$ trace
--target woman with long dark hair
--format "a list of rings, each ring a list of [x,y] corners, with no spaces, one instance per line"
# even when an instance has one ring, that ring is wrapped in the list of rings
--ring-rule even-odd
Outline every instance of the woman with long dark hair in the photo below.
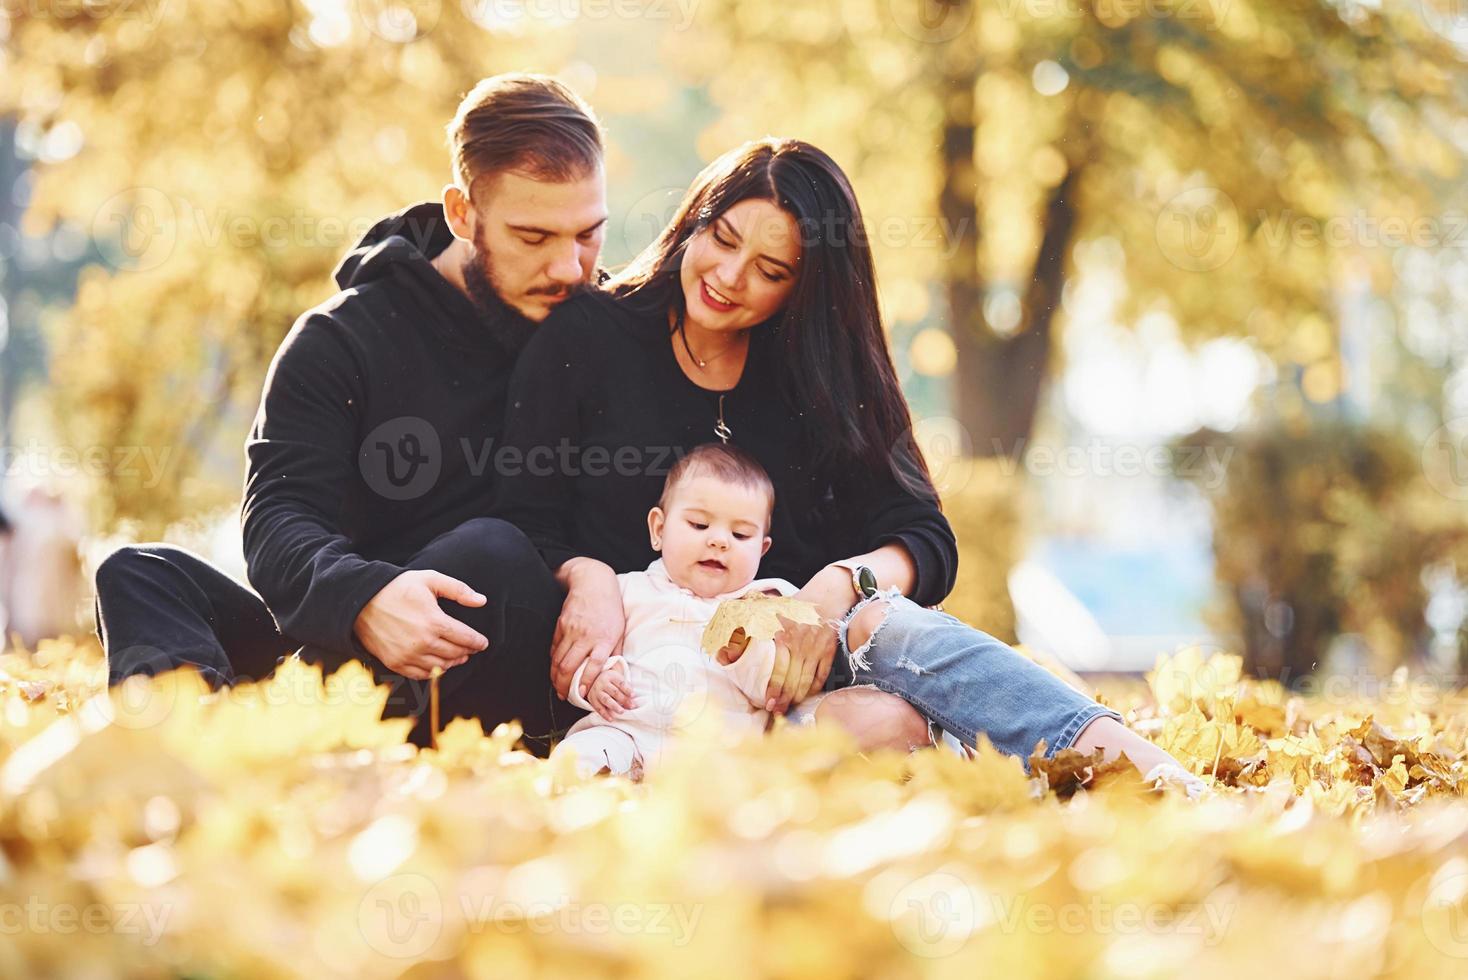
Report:
[[[932,721],[972,748],[981,733],[998,747],[1026,759],[1041,738],[1049,754],[1066,747],[1126,753],[1143,771],[1175,760],[1122,725],[1118,714],[1076,691],[1003,644],[931,609],[953,588],[957,545],[911,434],[910,416],[888,350],[864,223],[849,181],[829,155],[802,141],[766,139],[739,147],[710,164],[696,179],[668,227],[608,288],[569,300],[541,326],[521,355],[512,385],[496,514],[524,529],[568,592],[552,650],[553,680],[563,698],[582,662],[584,688],[619,646],[624,622],[615,573],[643,569],[658,556],[649,547],[645,518],[675,457],[715,438],[736,445],[762,462],[775,486],[775,510],[761,575],[805,583],[799,593],[840,629],[788,626],[766,706],[778,712],[806,700],[805,716],[843,724],[866,746],[924,744]]]

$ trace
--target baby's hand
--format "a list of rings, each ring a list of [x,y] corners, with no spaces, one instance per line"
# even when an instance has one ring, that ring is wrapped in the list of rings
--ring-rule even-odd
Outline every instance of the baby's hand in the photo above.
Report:
[[[632,688],[626,677],[623,665],[619,662],[605,668],[596,676],[587,694],[587,700],[602,718],[612,720],[624,711],[635,707]]]
[[[717,662],[722,665],[730,665],[738,661],[748,647],[750,639],[742,627],[734,630],[729,639],[728,643],[717,652],[716,657]]]

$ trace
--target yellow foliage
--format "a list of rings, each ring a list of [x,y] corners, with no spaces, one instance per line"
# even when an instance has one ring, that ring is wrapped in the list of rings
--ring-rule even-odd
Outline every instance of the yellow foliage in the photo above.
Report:
[[[194,672],[180,671],[109,692],[96,646],[62,641],[0,660],[0,907],[25,926],[0,945],[0,975],[64,975],[401,976],[1041,976],[1106,975],[1230,977],[1268,970],[1301,977],[1446,975],[1461,972],[1468,891],[1468,808],[1459,801],[1468,700],[1350,699],[1329,692],[1298,697],[1239,676],[1235,657],[1187,649],[1161,659],[1149,682],[1110,688],[1107,700],[1215,785],[1217,795],[1198,804],[1151,791],[1125,769],[1058,757],[1033,776],[985,742],[968,758],[945,752],[855,754],[844,734],[779,724],[770,737],[733,748],[690,738],[645,783],[580,778],[516,749],[519,727],[452,720],[429,751],[404,744],[405,724],[378,719],[385,694],[353,666],[323,680],[317,668],[289,664],[271,681],[212,694]]]

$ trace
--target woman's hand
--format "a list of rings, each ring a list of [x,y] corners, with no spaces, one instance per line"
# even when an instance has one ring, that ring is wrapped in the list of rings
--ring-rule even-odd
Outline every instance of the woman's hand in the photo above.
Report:
[[[776,637],[776,660],[767,694],[767,710],[782,712],[823,688],[831,670],[837,648],[837,632],[828,626],[812,626],[795,623],[780,617],[784,629]],[[841,620],[856,602],[849,571],[839,567],[827,566],[793,596],[814,605],[824,620],[832,621]]]
[[[608,658],[620,652],[625,628],[625,613],[616,576],[610,567],[599,561],[577,558],[563,564],[561,576],[568,591],[552,640],[551,667],[553,685],[562,700],[568,699],[573,676],[584,661],[587,665],[582,677],[580,694],[584,699]]]
[[[783,713],[794,703],[798,703],[823,687],[831,669],[837,646],[837,634],[830,626],[797,623],[779,615],[782,630],[774,636],[776,651],[775,663],[767,689],[765,708],[773,713]]]

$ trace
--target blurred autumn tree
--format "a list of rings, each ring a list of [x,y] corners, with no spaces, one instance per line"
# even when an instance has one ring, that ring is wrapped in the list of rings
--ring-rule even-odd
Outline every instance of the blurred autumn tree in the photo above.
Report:
[[[1240,638],[1246,672],[1292,683],[1324,664],[1332,641],[1346,632],[1361,638],[1370,658],[1364,666],[1383,674],[1402,663],[1422,664],[1431,632],[1424,618],[1431,568],[1468,568],[1468,525],[1461,501],[1446,495],[1421,466],[1421,444],[1396,430],[1355,426],[1320,417],[1305,425],[1298,420],[1232,433],[1199,430],[1181,441],[1188,446],[1213,446],[1231,459],[1222,484],[1203,487],[1212,507],[1217,574],[1225,599],[1219,610],[1222,628]],[[1181,475],[1206,484],[1195,471]]]
[[[242,428],[257,399],[262,371],[295,316],[331,293],[329,270],[377,216],[436,193],[450,176],[443,129],[462,94],[479,78],[507,68],[562,62],[566,41],[528,31],[505,37],[468,18],[475,5],[359,0],[335,5],[287,0],[169,0],[165,3],[7,4],[0,10],[6,84],[0,92],[0,114],[15,114],[23,140],[42,149],[43,160],[24,221],[32,235],[65,224],[89,230],[111,259],[82,273],[74,306],[52,322],[52,396],[61,440],[75,448],[101,447],[107,468],[91,487],[98,527],[127,523],[134,534],[155,535],[174,520],[232,501],[238,489],[195,477],[213,433],[223,422]]]
[[[771,129],[815,141],[849,168],[867,213],[892,320],[914,322],[927,316],[926,282],[939,281],[952,348],[919,335],[912,362],[919,371],[954,372],[955,413],[979,457],[1022,453],[1032,431],[1069,283],[1084,262],[1110,266],[1127,287],[1123,320],[1157,308],[1170,313],[1188,339],[1247,333],[1268,353],[1314,366],[1315,393],[1326,400],[1343,383],[1334,328],[1337,290],[1346,279],[1368,275],[1381,287],[1393,275],[1391,251],[1371,236],[1399,226],[1444,235],[1440,203],[1461,180],[1465,93],[1458,54],[1442,33],[1453,26],[1450,1],[1378,6],[1325,0],[1155,0],[1144,3],[1068,0],[705,0],[694,37],[671,40],[668,52],[694,77],[706,80],[725,117],[703,136],[707,154]]]

